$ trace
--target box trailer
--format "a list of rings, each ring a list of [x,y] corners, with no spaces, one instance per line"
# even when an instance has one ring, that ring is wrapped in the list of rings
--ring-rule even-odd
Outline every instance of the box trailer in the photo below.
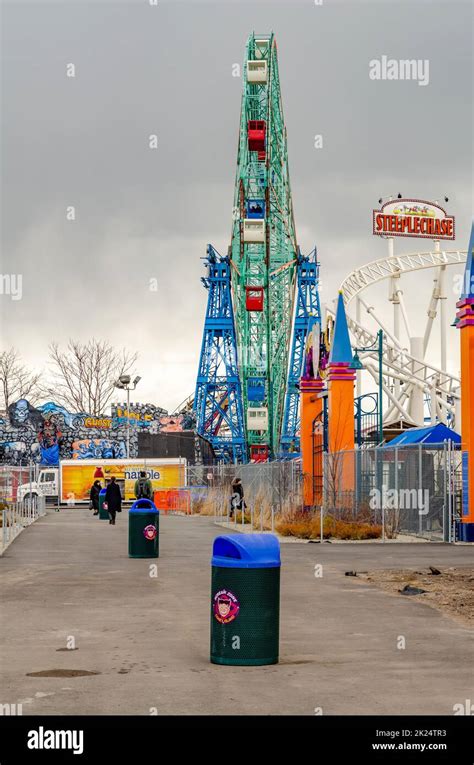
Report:
[[[182,458],[131,458],[129,459],[115,459],[97,460],[93,459],[75,460],[62,460],[58,468],[46,467],[40,470],[37,481],[24,484],[18,488],[18,499],[23,499],[31,494],[54,498],[59,497],[60,503],[75,504],[89,503],[90,489],[95,480],[99,480],[103,487],[107,486],[113,475],[121,490],[123,500],[127,502],[135,499],[134,486],[142,470],[152,482],[153,492],[162,489],[178,489],[186,486],[186,459]]]

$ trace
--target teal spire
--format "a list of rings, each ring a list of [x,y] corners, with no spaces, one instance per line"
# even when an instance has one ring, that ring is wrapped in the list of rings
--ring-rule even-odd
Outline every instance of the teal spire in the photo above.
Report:
[[[463,282],[462,291],[460,298],[462,300],[468,298],[474,298],[474,221],[471,227],[471,232],[467,255],[466,265]]]
[[[339,294],[336,315],[334,332],[329,359],[329,363],[343,364],[344,363],[351,364],[352,360],[352,352],[346,315],[342,291]]]

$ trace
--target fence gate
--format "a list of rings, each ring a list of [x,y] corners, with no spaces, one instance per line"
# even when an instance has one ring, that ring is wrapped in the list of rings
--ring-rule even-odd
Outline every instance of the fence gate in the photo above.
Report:
[[[327,429],[326,424],[327,418],[327,414],[325,410],[313,420],[312,445],[312,506],[321,506],[323,503],[323,455],[325,451],[325,443],[327,435]]]

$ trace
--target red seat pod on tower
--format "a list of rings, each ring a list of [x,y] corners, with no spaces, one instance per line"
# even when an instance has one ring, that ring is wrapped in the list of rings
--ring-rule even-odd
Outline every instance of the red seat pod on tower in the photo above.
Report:
[[[246,286],[246,307],[247,311],[263,311],[264,291],[263,287],[258,287]]]
[[[262,120],[248,120],[248,142],[249,150],[261,152],[265,150],[266,122]]]
[[[258,462],[264,462],[268,461],[269,452],[269,448],[267,444],[255,444],[250,446],[250,457],[251,461]]]

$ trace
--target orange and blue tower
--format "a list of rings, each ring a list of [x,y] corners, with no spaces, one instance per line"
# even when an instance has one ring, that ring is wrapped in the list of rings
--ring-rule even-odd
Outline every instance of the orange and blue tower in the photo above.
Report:
[[[328,384],[328,450],[332,453],[354,450],[354,388],[355,372],[351,369],[352,359],[352,352],[343,295],[340,291],[338,299],[333,339],[329,359]],[[352,489],[353,476],[349,475],[349,471],[345,469],[345,489]]]
[[[462,448],[462,517],[457,529],[457,536],[460,541],[474,542],[474,223],[472,224],[463,283],[463,290],[457,304],[456,326],[460,330],[461,352],[461,426]]]

